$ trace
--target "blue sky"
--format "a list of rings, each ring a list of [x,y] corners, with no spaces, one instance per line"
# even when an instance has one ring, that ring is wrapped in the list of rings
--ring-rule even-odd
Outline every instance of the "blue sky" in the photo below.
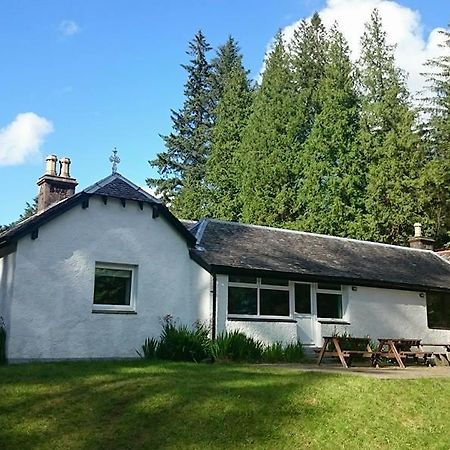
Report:
[[[72,160],[72,174],[78,181],[81,189],[110,173],[109,157],[113,147],[117,147],[121,160],[119,171],[137,184],[145,186],[145,178],[157,175],[147,162],[165,147],[159,135],[171,132],[170,109],[177,109],[182,105],[185,73],[180,64],[186,62],[185,49],[196,31],[201,28],[212,46],[217,47],[231,34],[238,40],[243,51],[245,64],[254,78],[258,76],[267,47],[278,29],[285,28],[287,36],[292,30],[292,24],[316,11],[323,11],[327,23],[339,18],[349,39],[354,40],[357,29],[373,6],[378,6],[385,17],[388,33],[401,47],[398,57],[409,71],[418,72],[420,60],[436,52],[436,28],[445,27],[450,20],[450,2],[446,0],[401,0],[394,2],[383,0],[254,0],[126,1],[121,0],[78,2],[62,0],[2,0],[0,6],[0,225],[18,218],[27,201],[31,201],[37,192],[36,181],[43,172],[45,155],[69,156]],[[420,80],[413,77],[412,90],[420,86]]]

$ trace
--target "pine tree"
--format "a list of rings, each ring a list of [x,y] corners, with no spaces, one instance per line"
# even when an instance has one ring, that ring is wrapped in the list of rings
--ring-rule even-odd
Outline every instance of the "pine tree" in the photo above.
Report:
[[[148,186],[156,188],[156,193],[162,196],[163,201],[170,203],[174,213],[181,217],[192,218],[199,218],[203,215],[204,207],[204,185],[205,165],[209,153],[211,142],[213,104],[211,96],[211,67],[207,60],[207,53],[211,48],[200,30],[190,43],[187,53],[191,58],[188,64],[181,66],[187,71],[188,77],[184,91],[185,99],[182,109],[178,112],[172,110],[173,131],[168,135],[162,136],[167,151],[158,154],[155,160],[150,161],[151,165],[157,168],[161,177],[156,179],[147,179]]]
[[[242,57],[238,51],[238,45],[230,37],[226,44],[219,49],[218,56],[213,64],[215,71],[217,106],[215,110],[215,125],[213,131],[211,152],[206,167],[206,182],[208,190],[207,197],[208,203],[207,214],[212,217],[228,220],[238,220],[241,210],[238,200],[239,184],[238,180],[239,170],[239,165],[237,153],[250,112],[252,95],[247,73],[242,64]]]
[[[24,210],[17,220],[7,225],[0,225],[0,232],[6,231],[10,228],[14,226],[24,220],[32,216],[37,213],[38,202],[38,198],[37,196],[33,199],[32,203],[26,202],[26,205]]]
[[[442,56],[427,61],[426,66],[429,72],[425,74],[427,78],[427,89],[429,94],[424,99],[425,103],[423,109],[428,120],[425,126],[425,139],[427,146],[427,163],[421,179],[421,188],[423,206],[427,214],[422,219],[429,235],[433,234],[439,247],[449,242],[450,218],[450,90],[450,28],[442,32],[445,41],[440,45],[443,51]]]
[[[359,143],[364,154],[367,165],[360,168],[366,174],[365,215],[364,226],[359,237],[372,240],[390,243],[405,243],[411,231],[412,223],[420,218],[419,202],[417,201],[419,177],[424,162],[418,134],[414,132],[415,117],[409,104],[409,97],[403,73],[395,66],[394,48],[386,43],[386,34],[383,30],[379,12],[375,9],[362,37],[362,50],[360,64],[363,91]]]
[[[216,109],[222,97],[226,82],[231,72],[237,69],[238,70],[244,72],[246,77],[248,73],[243,66],[242,55],[239,45],[235,39],[230,35],[225,43],[217,49],[216,56],[211,61],[211,95]]]
[[[347,236],[352,234],[354,227],[358,224],[363,196],[359,166],[361,159],[355,141],[358,129],[359,115],[359,98],[356,90],[355,69],[350,59],[348,46],[342,34],[334,27],[331,31],[326,55],[327,59],[316,93],[317,107],[320,112],[316,116],[313,126],[300,154],[302,171],[297,192],[297,221],[289,226],[314,232]]]
[[[238,151],[239,159],[239,173],[240,187],[239,200],[242,205],[242,220],[251,223],[271,225],[280,225],[289,219],[292,207],[292,190],[295,180],[292,172],[295,156],[295,129],[294,118],[296,113],[294,91],[292,76],[289,65],[289,58],[284,46],[281,32],[276,37],[273,48],[267,59],[260,87],[257,91],[254,99],[252,111],[243,134],[242,143]]]
[[[294,31],[294,35],[289,47],[289,51],[291,59],[291,67],[293,74],[293,78],[296,88],[298,105],[297,106],[297,141],[301,144],[306,140],[313,126],[316,116],[320,111],[320,102],[317,91],[324,73],[324,69],[326,61],[327,45],[327,34],[324,26],[318,13],[315,13],[309,22],[305,20],[300,22],[298,28]]]

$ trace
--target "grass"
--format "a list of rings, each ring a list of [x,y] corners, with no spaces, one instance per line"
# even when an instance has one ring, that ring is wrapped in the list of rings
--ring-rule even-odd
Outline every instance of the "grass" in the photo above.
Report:
[[[359,449],[434,448],[448,449],[450,445],[448,400],[450,393],[450,379],[386,380],[362,377],[300,372],[293,370],[237,365],[198,365],[187,363],[153,363],[133,361],[129,362],[87,362],[23,365],[0,367],[0,449],[6,449],[201,449],[298,449],[309,448],[320,449],[355,448]]]

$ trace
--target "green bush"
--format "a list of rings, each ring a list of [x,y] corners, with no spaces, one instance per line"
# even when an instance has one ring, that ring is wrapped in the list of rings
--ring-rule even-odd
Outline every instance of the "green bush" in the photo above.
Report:
[[[6,356],[6,328],[2,317],[0,315],[0,365],[6,364],[7,361]]]
[[[284,348],[284,354],[285,362],[290,363],[297,363],[301,362],[305,360],[305,355],[303,346],[299,340],[298,342],[289,344]]]
[[[262,357],[262,361],[266,363],[270,363],[285,362],[285,355],[283,345],[280,341],[266,346],[263,351]]]
[[[156,354],[161,359],[176,361],[191,361],[198,362],[210,358],[211,345],[211,341],[209,337],[209,330],[203,325],[199,323],[195,324],[193,328],[183,325],[177,325],[171,316],[166,316],[163,320],[161,337]]]
[[[212,342],[211,347],[212,356],[215,360],[220,361],[253,362],[261,362],[264,348],[261,342],[247,336],[243,332],[237,331],[220,333],[216,340]]]
[[[157,354],[159,345],[159,341],[156,339],[152,337],[153,338],[147,338],[141,348],[142,354],[140,351],[136,350],[137,354],[144,359],[152,360],[157,359]]]

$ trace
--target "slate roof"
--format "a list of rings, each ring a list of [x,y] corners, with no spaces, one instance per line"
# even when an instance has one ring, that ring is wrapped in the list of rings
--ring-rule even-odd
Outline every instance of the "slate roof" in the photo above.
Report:
[[[191,257],[212,273],[253,273],[261,276],[271,274],[298,280],[313,281],[333,281],[348,284],[417,290],[437,290],[450,291],[450,264],[433,252],[429,251],[336,237],[214,220],[205,218],[190,231],[197,235],[197,247],[191,250]]]
[[[5,247],[15,242],[22,237],[30,233],[62,213],[78,204],[88,201],[90,196],[95,195],[117,198],[128,201],[136,201],[149,204],[154,208],[155,213],[155,217],[160,214],[166,218],[171,226],[186,239],[187,243],[191,246],[195,244],[195,238],[171,212],[157,199],[118,173],[115,173],[103,179],[91,186],[70,197],[53,204],[44,210],[20,222],[13,227],[4,232],[0,233],[0,248]]]

